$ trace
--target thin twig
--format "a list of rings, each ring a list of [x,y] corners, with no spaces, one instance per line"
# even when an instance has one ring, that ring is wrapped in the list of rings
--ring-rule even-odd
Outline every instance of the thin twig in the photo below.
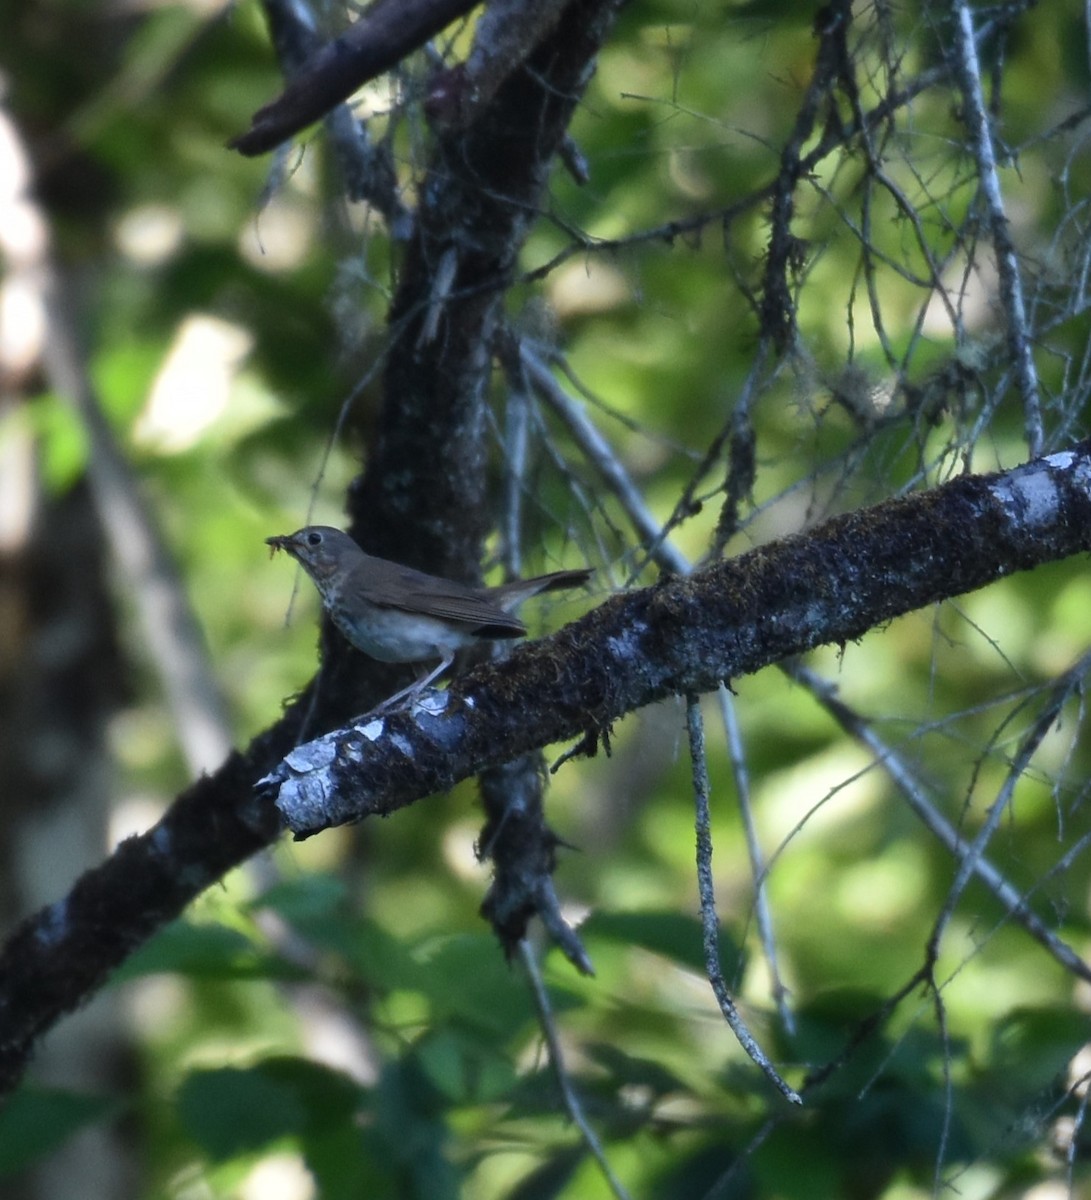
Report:
[[[730,1165],[713,1184],[705,1194],[702,1200],[722,1200],[726,1196],[739,1194],[730,1188],[739,1175],[753,1159],[757,1151],[784,1122],[785,1112],[777,1112],[766,1119],[756,1132],[734,1157]]]
[[[933,1176],[933,1195],[938,1196],[942,1192],[941,1175],[944,1159],[951,1135],[952,1117],[954,1109],[954,1084],[951,1069],[950,1034],[947,1018],[947,1010],[944,1002],[941,988],[937,986],[934,979],[930,975],[928,985],[933,1001],[940,1041],[943,1047],[942,1065],[944,1100],[942,1122],[936,1152]]]
[[[693,569],[689,561],[665,535],[622,463],[577,402],[561,387],[540,357],[524,341],[520,348],[520,361],[538,392],[560,418],[579,447],[611,488],[645,544],[654,548],[655,559],[663,569],[687,576]],[[794,1033],[795,1023],[780,974],[771,914],[765,889],[766,868],[749,805],[749,791],[745,769],[745,755],[728,690],[721,685],[719,693],[725,731],[735,773],[739,806],[745,832],[755,887],[755,907],[759,936],[770,971],[774,999],[786,1032]]]
[[[502,516],[502,554],[505,568],[514,578],[522,574],[522,545],[523,499],[527,486],[527,454],[530,405],[526,387],[512,387],[508,392],[503,437],[504,447],[505,497]]]
[[[1065,673],[1054,687],[1050,703],[1037,719],[1026,736],[1008,771],[996,798],[990,806],[980,830],[963,854],[943,908],[936,921],[929,942],[930,960],[934,963],[942,936],[953,915],[957,903],[970,879],[977,871],[977,864],[982,860],[985,849],[1010,803],[1016,783],[1021,779],[1042,741],[1055,722],[1062,706],[1086,673],[1088,660],[1085,656],[1077,666]]]
[[[326,114],[326,128],[341,171],[347,197],[354,201],[365,201],[385,218],[393,241],[403,241],[408,238],[412,225],[412,215],[401,200],[398,181],[388,141],[378,144],[373,141],[366,122],[357,118],[347,105],[340,103]],[[287,81],[295,80],[307,70],[312,58],[323,46],[312,6],[304,0],[262,0],[266,18],[282,71]],[[282,160],[290,146],[286,141],[277,148],[276,160]]]
[[[620,1200],[629,1200],[629,1194],[612,1169],[596,1133],[587,1118],[566,1066],[549,995],[543,981],[534,950],[525,938],[518,945],[519,956],[527,975],[538,1014],[539,1024],[545,1038],[550,1059],[565,1107],[589,1151],[596,1161],[610,1190]]]
[[[771,990],[783,1027],[789,1036],[795,1036],[796,1026],[794,1014],[788,1003],[788,990],[781,979],[771,911],[766,888],[766,869],[765,858],[758,839],[752,806],[746,755],[733,697],[727,687],[721,683],[717,696],[725,730],[741,819],[745,835],[752,876],[755,882],[755,916],[759,936],[771,976]]]
[[[983,96],[980,67],[971,12],[965,0],[955,0],[954,49],[967,123],[978,167],[981,190],[987,209],[989,226],[997,259],[1000,293],[1007,317],[1007,338],[1024,404],[1024,420],[1029,454],[1032,458],[1042,452],[1043,432],[1038,383],[1027,324],[1020,270],[1005,211],[990,123]]]
[[[968,850],[965,840],[929,799],[924,787],[897,751],[883,740],[868,721],[837,696],[835,687],[805,666],[795,664],[787,670],[792,678],[804,686],[849,734],[870,750],[901,792],[911,810],[928,830],[939,840],[960,865],[968,858]],[[972,859],[974,873],[1004,908],[1012,920],[1016,921],[1066,969],[1087,982],[1091,982],[1091,967],[1069,946],[1054,934],[1029,907],[1027,899],[983,854]]]
[[[589,419],[583,409],[558,382],[539,354],[525,340],[520,343],[520,361],[538,394],[561,420],[582,452],[595,467],[618,500],[643,543],[657,547],[654,558],[662,568],[676,574],[688,574],[692,568],[686,557],[664,538],[662,526],[646,504],[642,494],[608,442]]]
[[[280,95],[252,115],[250,129],[230,140],[228,146],[249,157],[265,153],[322,117],[370,79],[396,66],[402,58],[475,6],[475,0],[381,0],[339,36],[314,50]]]
[[[523,342],[520,357],[536,390],[565,424],[574,440],[613,490],[641,538],[657,547],[656,558],[665,569],[684,575],[693,570],[688,560],[666,539],[640,493],[610,447],[573,398],[561,387],[539,356]],[[805,685],[843,728],[872,751],[903,793],[911,809],[960,864],[967,855],[965,840],[928,799],[923,788],[901,757],[879,737],[870,724],[837,696],[835,689],[806,667],[796,664],[784,668],[789,675]],[[974,872],[1014,919],[1067,970],[1091,983],[1091,967],[1029,908],[1026,898],[984,856],[974,859]],[[756,911],[763,948],[770,965],[777,1005],[788,1029],[791,1016],[785,1008],[776,965],[775,942],[762,927],[764,869],[759,849],[757,857],[751,854],[756,883]],[[725,724],[730,745],[730,727]]]
[[[687,731],[690,751],[696,814],[696,856],[706,974],[724,1017],[743,1049],[785,1098],[796,1104],[802,1104],[802,1098],[781,1076],[758,1044],[742,1019],[726,985],[719,956],[719,924],[716,912],[712,865],[712,843],[710,827],[710,793],[703,725],[698,698],[691,694],[687,699]]]
[[[1086,1120],[1091,1090],[1086,1073],[1070,1090],[1079,1096],[1079,1102],[1067,1143],[1065,1156],[1067,1195],[1075,1198],[1074,1175],[1075,1166],[1081,1145],[1083,1145],[1082,1134]]]

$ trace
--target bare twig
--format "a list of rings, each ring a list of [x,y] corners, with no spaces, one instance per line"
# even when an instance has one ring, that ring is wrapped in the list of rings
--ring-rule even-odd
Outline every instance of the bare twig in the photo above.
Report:
[[[552,879],[559,840],[545,822],[543,801],[544,779],[540,749],[501,763],[490,764],[480,774],[480,790],[487,818],[476,848],[480,859],[494,862],[494,875],[481,909],[509,956],[525,938],[529,920],[537,915],[552,940],[581,974],[594,975],[593,965],[578,934],[564,918]]]
[[[1026,317],[1020,269],[1005,210],[991,128],[983,94],[980,67],[971,11],[965,0],[956,0],[954,7],[956,19],[954,23],[956,64],[962,92],[964,109],[978,167],[980,184],[987,211],[989,228],[996,253],[1001,296],[1007,319],[1007,336],[1024,407],[1024,422],[1029,455],[1034,456],[1042,452],[1043,434],[1038,383]]]
[[[802,1104],[802,1098],[781,1076],[756,1041],[741,1017],[727,987],[719,957],[719,923],[716,911],[714,883],[712,873],[712,842],[710,824],[710,789],[705,751],[704,730],[697,695],[689,695],[687,699],[687,726],[692,772],[692,782],[696,813],[696,857],[706,974],[723,1015],[742,1048],[784,1097],[795,1104]]]
[[[767,879],[765,857],[758,839],[751,798],[746,756],[734,700],[728,688],[722,683],[716,693],[726,734],[740,815],[745,835],[752,876],[755,882],[754,906],[759,937],[771,977],[771,991],[785,1032],[793,1037],[796,1030],[795,1016],[788,1002],[788,992],[780,973],[773,923],[766,885]]]
[[[562,421],[573,439],[619,500],[643,543],[656,548],[654,556],[661,567],[678,574],[688,574],[691,568],[685,557],[663,537],[662,527],[646,504],[641,493],[607,441],[588,418],[582,408],[558,382],[543,359],[530,343],[524,340],[519,345],[520,360],[538,394]]]
[[[346,105],[338,104],[326,115],[326,127],[339,164],[347,195],[350,200],[365,201],[384,216],[393,240],[404,240],[410,234],[412,215],[402,202],[389,144],[373,142],[365,122],[357,119]],[[291,81],[305,71],[321,44],[312,9],[304,0],[262,0],[272,39],[285,77]]]
[[[982,854],[970,857],[965,838],[938,810],[928,797],[925,788],[896,750],[883,741],[869,722],[839,698],[834,687],[802,664],[794,664],[788,668],[788,673],[810,691],[845,730],[873,753],[877,761],[897,785],[910,808],[923,824],[944,846],[960,866],[968,861],[978,879],[990,890],[1012,919],[1019,924],[1067,970],[1087,982],[1091,982],[1091,967],[1069,946],[1047,927],[1028,905],[1028,899]]]
[[[525,343],[521,347],[522,360],[539,394],[564,422],[571,436],[614,492],[644,542],[656,547],[656,557],[666,569],[681,575],[689,574],[693,566],[664,536],[623,465],[574,400],[565,392],[533,349]],[[837,696],[836,689],[803,665],[794,662],[784,670],[808,688],[844,729],[870,748],[903,792],[912,810],[960,863],[966,856],[965,841],[931,803],[919,782],[896,752],[882,741],[872,726]],[[974,859],[974,870],[1012,917],[1069,971],[1091,982],[1091,968],[1028,907],[1027,900],[984,856]],[[750,849],[756,889],[756,911],[763,948],[771,968],[778,1007],[788,1029],[791,1019],[778,978],[774,940],[768,926],[763,930],[763,910],[767,913],[760,848],[754,845]],[[732,744],[731,713],[724,713],[728,742]],[[743,811],[750,846],[750,826]],[[740,804],[745,793],[740,785]]]
[[[689,575],[693,566],[670,540],[645,504],[642,496],[628,472],[582,409],[557,382],[546,365],[524,341],[520,348],[521,360],[539,394],[563,422],[579,448],[592,463],[620,502],[642,540],[661,567],[676,574]],[[791,1032],[795,1024],[780,976],[770,911],[764,885],[765,865],[751,814],[745,768],[745,756],[730,694],[722,684],[718,690],[722,717],[735,772],[737,793],[755,885],[755,908],[760,938],[772,978],[774,998],[785,1029]]]
[[[540,1027],[545,1038],[550,1060],[561,1093],[564,1106],[589,1151],[596,1161],[610,1190],[618,1200],[629,1200],[629,1194],[613,1170],[597,1135],[585,1114],[582,1103],[565,1064],[563,1050],[556,1026],[551,1000],[542,978],[534,949],[524,938],[518,945],[519,956],[528,978],[538,1014]]]
[[[1085,676],[1091,655],[1060,677],[1051,690],[1050,701],[1031,727],[1010,766],[1000,790],[987,812],[982,827],[962,855],[943,908],[937,918],[929,942],[930,961],[935,963],[940,942],[968,882],[978,870],[977,866],[1011,801],[1015,786],[1024,773],[1042,741],[1055,722],[1062,706]]]

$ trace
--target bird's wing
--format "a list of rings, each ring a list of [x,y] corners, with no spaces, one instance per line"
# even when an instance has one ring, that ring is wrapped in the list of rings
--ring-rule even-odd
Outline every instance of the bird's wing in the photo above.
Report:
[[[527,631],[522,623],[477,589],[420,572],[412,568],[378,559],[370,558],[358,568],[363,588],[370,602],[382,607],[454,621],[488,637],[521,636]]]

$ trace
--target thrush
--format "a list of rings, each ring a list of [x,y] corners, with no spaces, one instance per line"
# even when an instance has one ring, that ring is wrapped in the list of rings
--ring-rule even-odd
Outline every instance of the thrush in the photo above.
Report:
[[[410,685],[384,702],[384,707],[424,689],[450,666],[457,652],[476,643],[525,636],[527,627],[512,613],[527,599],[542,592],[583,584],[593,572],[585,568],[570,569],[490,587],[475,587],[434,576],[407,566],[366,554],[348,534],[329,526],[308,526],[294,533],[265,539],[274,552],[282,549],[298,561],[317,586],[324,607],[334,624],[352,645],[378,661],[397,663],[439,662]]]

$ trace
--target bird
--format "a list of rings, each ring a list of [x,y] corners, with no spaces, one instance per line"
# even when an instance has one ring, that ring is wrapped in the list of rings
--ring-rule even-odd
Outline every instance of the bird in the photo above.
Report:
[[[422,691],[451,665],[457,651],[484,641],[522,637],[528,629],[513,613],[526,599],[546,591],[584,584],[594,572],[587,568],[570,569],[493,586],[476,587],[438,577],[395,562],[366,554],[348,534],[331,526],[307,526],[293,533],[266,538],[272,554],[284,550],[302,566],[318,589],[324,607],[336,627],[354,647],[378,661],[394,663],[419,663],[439,659],[438,665],[381,704],[382,709]]]

